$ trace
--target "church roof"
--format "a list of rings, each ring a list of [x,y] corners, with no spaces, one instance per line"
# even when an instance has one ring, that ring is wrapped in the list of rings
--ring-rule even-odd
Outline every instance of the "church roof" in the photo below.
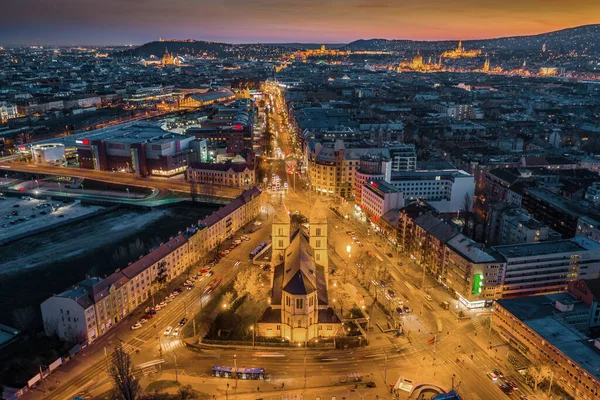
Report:
[[[317,290],[310,280],[307,275],[304,274],[302,270],[298,270],[288,282],[284,288],[284,291],[290,294],[294,295],[309,294]]]
[[[283,287],[285,291],[291,294],[307,294],[316,291],[316,265],[313,257],[311,248],[305,235],[301,233],[295,236],[286,250],[283,263],[284,271]]]

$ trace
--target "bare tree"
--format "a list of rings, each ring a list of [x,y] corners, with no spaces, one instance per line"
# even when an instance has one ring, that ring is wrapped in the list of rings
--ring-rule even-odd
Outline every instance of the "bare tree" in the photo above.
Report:
[[[141,394],[141,388],[139,383],[133,373],[133,365],[129,356],[123,349],[122,345],[119,345],[112,354],[112,361],[110,366],[109,373],[113,380],[115,385],[113,396],[114,399],[119,400],[135,400],[139,398]]]
[[[464,211],[463,216],[464,232],[466,236],[471,236],[471,229],[473,213],[472,212],[473,202],[469,193],[465,193],[463,201],[463,207]]]
[[[527,369],[527,375],[533,380],[534,386],[534,390],[537,390],[538,385],[548,378],[549,378],[552,372],[550,366],[546,364],[540,363],[530,365]]]
[[[128,246],[121,246],[115,250],[112,256],[114,262],[119,266],[129,261],[133,261],[145,252],[145,247],[143,242],[138,237],[134,242],[130,242]]]
[[[223,296],[223,303],[225,306],[230,308],[232,306],[236,299],[234,298],[234,294],[231,292],[226,292]]]
[[[43,320],[46,335],[50,337],[58,337],[59,318],[57,317],[50,317]]]
[[[262,291],[262,281],[261,277],[259,273],[256,269],[247,269],[240,272],[236,278],[234,282],[234,289],[236,292],[238,297],[248,296],[250,300],[258,300]]]
[[[35,313],[32,306],[28,306],[26,307],[20,308],[13,311],[13,322],[16,328],[24,332],[28,332],[33,326],[35,318]]]
[[[179,388],[178,395],[177,399],[184,400],[190,400],[195,399],[198,397],[195,391],[193,390],[191,385],[187,385]]]

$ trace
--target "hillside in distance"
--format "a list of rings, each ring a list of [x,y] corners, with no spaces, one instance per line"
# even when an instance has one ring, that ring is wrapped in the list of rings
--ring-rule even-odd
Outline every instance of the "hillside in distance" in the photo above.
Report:
[[[200,56],[204,54],[212,56],[222,56],[227,53],[227,49],[232,46],[225,43],[187,40],[179,41],[155,41],[146,43],[138,47],[124,50],[117,53],[118,56],[131,57],[146,57],[155,56],[159,58],[167,51],[172,54],[187,55],[195,55]]]
[[[580,53],[600,54],[600,24],[593,24],[534,35],[505,37],[500,38],[469,40],[463,41],[464,47],[469,49],[476,48],[494,50],[541,50],[543,43],[550,50],[570,51],[574,50]],[[457,47],[457,41],[416,41],[410,40],[362,39],[350,43],[345,47],[349,50],[386,50],[390,51],[417,50],[441,51]]]

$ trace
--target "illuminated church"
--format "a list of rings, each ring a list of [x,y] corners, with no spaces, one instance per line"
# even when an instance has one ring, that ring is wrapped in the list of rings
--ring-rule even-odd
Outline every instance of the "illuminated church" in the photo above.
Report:
[[[482,51],[477,49],[469,50],[464,49],[463,44],[462,46],[462,41],[459,41],[458,46],[455,50],[449,50],[442,53],[442,57],[447,58],[468,58],[477,57],[481,55]]]
[[[171,66],[171,65],[175,66],[179,66],[181,63],[181,61],[179,57],[175,57],[174,55],[170,54],[167,48],[165,48],[165,52],[162,58],[161,63],[162,66]]]
[[[264,337],[276,337],[285,338],[292,342],[302,342],[321,337],[335,336],[341,327],[341,322],[329,304],[328,289],[329,268],[328,259],[328,234],[326,213],[323,205],[318,201],[311,213],[308,232],[304,232],[301,227],[292,231],[290,218],[282,205],[274,218],[272,225],[272,256],[271,260],[272,270],[272,292],[269,306],[265,311],[258,323],[258,335]]]

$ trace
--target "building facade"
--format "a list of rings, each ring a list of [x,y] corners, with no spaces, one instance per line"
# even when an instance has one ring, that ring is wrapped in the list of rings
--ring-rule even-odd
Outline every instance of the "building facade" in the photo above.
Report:
[[[10,119],[18,118],[19,115],[17,106],[16,105],[4,102],[0,102],[0,122],[5,122],[9,120]]]
[[[380,218],[389,211],[394,209],[398,210],[404,206],[403,194],[396,188],[382,181],[372,181],[364,183],[361,197],[361,201],[360,205],[362,210],[365,211],[372,221]]]
[[[475,181],[473,176],[461,170],[440,170],[438,171],[418,171],[400,172],[392,173],[391,181],[389,183],[399,189],[403,194],[406,202],[410,202],[416,200],[421,200],[425,201],[442,213],[456,213],[460,210],[464,210],[466,196],[472,202],[475,190]]]
[[[511,206],[506,203],[495,203],[490,206],[486,223],[486,245],[499,245],[525,243],[561,239],[561,235],[548,227],[548,226],[534,219],[524,210],[515,206]]]
[[[594,279],[599,277],[600,271],[600,244],[582,236],[578,236],[571,239],[491,247],[494,251],[503,257],[506,264],[502,278],[502,298],[507,298],[527,296],[566,291],[570,281],[581,279]]]
[[[193,163],[186,169],[186,180],[190,182],[201,183],[207,183],[235,187],[246,187],[255,185],[255,171],[249,167],[246,162],[233,162],[229,161],[224,163]]]
[[[88,278],[67,291],[51,297],[41,304],[42,317],[46,334],[53,335],[65,341],[81,343],[85,342],[90,343],[107,332],[136,309],[150,299],[160,288],[180,275],[220,243],[260,214],[260,190],[253,188],[245,192],[229,204],[199,222],[198,227],[192,227],[172,238],[121,270],[121,268],[105,278]]]
[[[492,321],[492,329],[514,349],[534,363],[547,365],[551,371],[554,384],[558,385],[575,399],[597,399],[600,395],[600,342],[591,338],[582,331],[590,313],[590,307],[569,293],[533,296],[522,299],[514,299],[500,300],[495,303]]]

